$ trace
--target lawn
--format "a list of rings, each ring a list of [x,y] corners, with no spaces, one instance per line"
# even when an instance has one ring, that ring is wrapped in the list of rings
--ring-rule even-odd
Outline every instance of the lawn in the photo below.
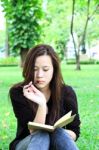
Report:
[[[72,86],[76,92],[78,99],[79,111],[81,118],[81,135],[78,141],[77,142],[77,146],[78,144],[80,150],[99,150],[99,120],[98,122],[99,114],[99,65],[83,65],[81,66],[82,70],[80,71],[76,71],[74,65],[64,65],[63,63],[62,67],[62,71],[64,79],[66,84],[68,84]],[[11,105],[8,94],[9,89],[11,85],[21,80],[22,78],[21,73],[21,69],[18,67],[0,67],[0,116],[0,150],[8,150],[8,146],[10,141],[15,137],[16,123],[15,117],[14,117]]]

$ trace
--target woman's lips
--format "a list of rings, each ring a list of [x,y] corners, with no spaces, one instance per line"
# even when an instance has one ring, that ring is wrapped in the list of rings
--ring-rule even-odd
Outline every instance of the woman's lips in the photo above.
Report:
[[[40,84],[44,83],[44,81],[36,81],[36,83]]]

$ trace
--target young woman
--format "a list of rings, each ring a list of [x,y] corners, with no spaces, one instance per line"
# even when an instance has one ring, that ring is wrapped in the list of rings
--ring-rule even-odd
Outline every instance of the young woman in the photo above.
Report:
[[[77,99],[74,90],[69,86],[64,84],[60,69],[59,60],[59,59],[53,48],[48,45],[42,44],[36,46],[30,50],[26,58],[25,65],[24,63],[23,73],[24,81],[13,86],[10,90],[10,96],[15,116],[16,116],[17,122],[17,128],[16,137],[10,144],[10,150],[78,150],[77,146],[76,146],[75,142],[78,138],[80,133],[80,121],[78,111]],[[45,124],[53,125],[57,120],[65,114],[69,112],[71,110],[72,110],[72,114],[76,114],[76,116],[73,122],[69,124],[65,127],[56,129],[53,133],[50,133],[46,131],[39,131],[29,130],[27,125],[29,121],[32,121],[40,123]]]

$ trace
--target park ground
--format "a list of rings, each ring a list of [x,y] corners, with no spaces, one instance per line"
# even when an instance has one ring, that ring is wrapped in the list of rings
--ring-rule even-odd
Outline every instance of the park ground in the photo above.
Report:
[[[66,84],[68,84],[72,86],[76,92],[78,100],[79,111],[81,119],[81,133],[80,137],[77,142],[77,144],[80,150],[99,150],[99,129],[98,131],[99,125],[99,120],[98,122],[99,114],[99,65],[81,65],[81,71],[76,71],[75,69],[75,65],[68,65],[62,64],[62,71],[64,79]],[[0,150],[8,150],[8,146],[10,142],[15,136],[16,124],[16,120],[13,113],[10,101],[8,94],[9,88],[15,83],[22,80],[21,69],[18,67],[0,67]]]

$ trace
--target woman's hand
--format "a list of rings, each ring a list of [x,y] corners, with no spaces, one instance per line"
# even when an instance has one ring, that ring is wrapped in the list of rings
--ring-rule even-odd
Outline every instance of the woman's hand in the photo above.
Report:
[[[32,83],[31,81],[29,84],[23,87],[23,93],[25,97],[34,102],[38,104],[39,105],[41,105],[46,104],[46,100],[44,94],[39,91]]]
[[[66,128],[66,131],[71,137],[75,142],[76,139],[76,134],[71,130],[67,130]]]

